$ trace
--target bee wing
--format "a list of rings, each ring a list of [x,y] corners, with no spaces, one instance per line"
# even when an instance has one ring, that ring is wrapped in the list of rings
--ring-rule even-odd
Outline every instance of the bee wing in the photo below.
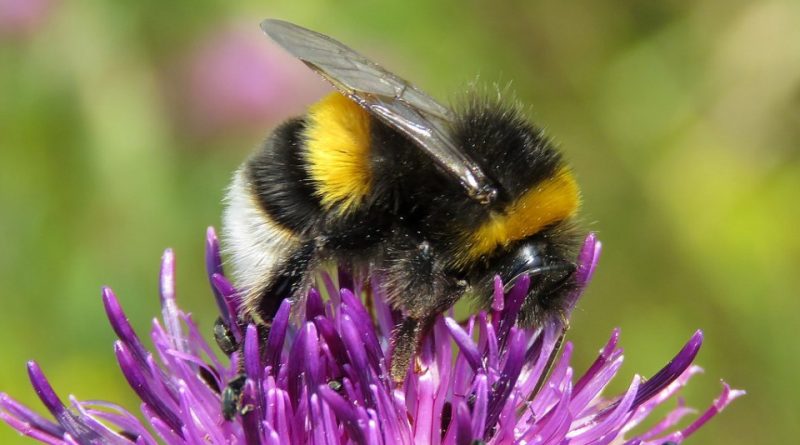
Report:
[[[409,137],[449,174],[459,181],[471,198],[485,204],[489,203],[497,196],[497,190],[475,161],[453,141],[448,130],[453,120],[452,112],[419,89],[339,42],[327,36],[284,21],[269,19],[261,23],[262,30],[277,43],[318,73],[344,94],[387,124]]]

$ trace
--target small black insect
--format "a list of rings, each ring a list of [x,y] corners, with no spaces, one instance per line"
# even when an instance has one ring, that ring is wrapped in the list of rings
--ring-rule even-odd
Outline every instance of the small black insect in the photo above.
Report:
[[[228,382],[228,384],[222,393],[222,413],[224,418],[229,421],[233,419],[240,410],[241,394],[247,379],[246,375],[242,374],[239,374]]]

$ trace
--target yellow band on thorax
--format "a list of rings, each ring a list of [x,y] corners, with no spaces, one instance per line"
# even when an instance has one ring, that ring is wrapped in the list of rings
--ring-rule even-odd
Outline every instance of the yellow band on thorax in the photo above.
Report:
[[[363,108],[339,93],[332,93],[309,109],[307,117],[307,126],[304,133],[305,139],[306,158],[309,172],[323,207],[328,210],[335,209],[340,213],[346,213],[356,207],[370,191],[372,182],[370,163],[370,116]]]
[[[483,256],[493,253],[496,249],[508,246],[511,242],[524,239],[537,233],[546,227],[574,216],[579,206],[580,199],[578,187],[570,171],[566,168],[562,168],[554,176],[543,181],[522,195],[501,213],[495,213],[475,230],[466,237],[466,248],[457,260],[458,264],[462,266]]]

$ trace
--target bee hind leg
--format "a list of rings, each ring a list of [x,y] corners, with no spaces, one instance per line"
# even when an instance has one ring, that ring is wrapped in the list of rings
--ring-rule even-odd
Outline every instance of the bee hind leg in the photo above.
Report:
[[[248,324],[253,324],[257,327],[260,355],[259,360],[263,359],[264,350],[272,324],[272,320],[284,299],[291,297],[305,287],[304,281],[315,251],[314,241],[308,241],[291,254],[267,286],[259,292],[248,303],[251,308],[238,318],[237,322],[243,332]],[[230,421],[243,410],[240,404],[242,391],[247,378],[244,363],[244,341],[237,341],[230,327],[221,317],[216,320],[214,327],[214,336],[219,348],[236,362],[236,375],[228,381],[221,393],[221,409],[224,419]]]
[[[214,337],[218,346],[222,352],[236,361],[237,374],[231,379],[227,383],[220,393],[221,401],[221,413],[226,421],[232,420],[240,409],[241,394],[247,377],[244,371],[244,364],[242,350],[243,346],[243,342],[237,342],[230,327],[224,321],[221,317],[218,317],[214,325]],[[235,351],[240,353],[234,355]]]
[[[246,382],[247,377],[246,374],[240,372],[232,379],[231,379],[223,390],[221,396],[221,410],[223,417],[226,421],[231,421],[236,415],[240,411],[242,391]]]

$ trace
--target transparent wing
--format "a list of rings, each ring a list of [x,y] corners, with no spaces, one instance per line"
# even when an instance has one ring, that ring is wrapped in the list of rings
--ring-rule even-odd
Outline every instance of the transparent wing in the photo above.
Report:
[[[456,145],[449,135],[448,129],[453,119],[451,111],[414,86],[332,38],[284,21],[269,19],[261,23],[262,30],[278,44],[317,72],[344,94],[384,122],[401,132],[410,138],[447,172],[460,182],[471,198],[485,204],[490,203],[497,195],[497,189],[486,176],[475,161]]]

